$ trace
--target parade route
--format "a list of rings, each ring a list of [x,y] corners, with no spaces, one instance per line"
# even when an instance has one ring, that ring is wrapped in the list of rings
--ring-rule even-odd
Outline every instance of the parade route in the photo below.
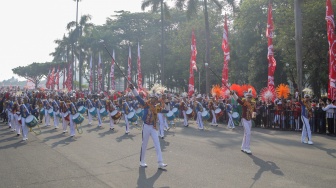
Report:
[[[83,134],[76,133],[76,138],[71,138],[68,133],[62,135],[62,130],[51,127],[41,127],[42,134],[38,135],[30,132],[27,143],[8,129],[7,125],[0,123],[0,152],[1,168],[0,173],[1,187],[5,188],[18,187],[30,188],[83,187],[103,187],[128,188],[139,187],[143,188],[158,187],[174,187],[181,188],[194,187],[198,188],[215,187],[336,187],[336,138],[323,135],[313,135],[314,146],[300,143],[300,133],[257,128],[252,128],[251,149],[254,155],[248,155],[240,151],[243,130],[241,126],[233,130],[227,129],[225,125],[221,124],[217,127],[209,127],[202,131],[198,130],[194,121],[186,128],[177,122],[177,128],[172,128],[167,132],[164,140],[160,139],[164,162],[168,164],[167,170],[158,170],[157,161],[153,141],[149,140],[146,163],[147,161],[148,168],[139,168],[139,157],[141,142],[141,131],[132,125],[130,134],[126,135],[123,121],[116,125],[114,131],[110,131],[106,120],[102,128],[97,128],[97,125],[87,125],[87,119],[82,126]]]

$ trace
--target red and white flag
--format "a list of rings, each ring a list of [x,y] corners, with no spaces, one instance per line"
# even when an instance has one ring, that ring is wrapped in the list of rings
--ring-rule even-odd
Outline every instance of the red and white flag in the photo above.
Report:
[[[228,37],[228,33],[227,18],[225,14],[224,33],[223,31],[222,48],[224,55],[224,63],[222,71],[222,87],[225,88],[227,86],[228,82],[228,63],[230,59],[230,50]]]
[[[274,35],[273,16],[272,15],[272,5],[273,4],[269,3],[268,10],[268,19],[267,23],[266,36],[268,39],[268,56],[267,54],[268,62],[268,88],[273,89],[275,89],[274,82],[274,74],[276,67],[276,61],[274,57],[273,46],[273,40],[272,42]]]
[[[67,76],[66,85],[68,91],[71,91],[72,89],[72,78],[73,80],[72,76],[73,78],[72,69],[72,63],[69,63],[68,69],[67,74],[68,72]]]
[[[55,83],[57,86],[57,90],[59,90],[59,84],[60,72],[60,68],[59,65],[57,70]]]
[[[140,48],[139,43],[138,44],[138,52],[137,65],[138,71],[137,69],[138,73],[138,77],[137,79],[138,83],[136,84],[138,84],[138,88],[140,92],[141,91],[143,90],[142,79],[141,64]]]
[[[62,88],[63,90],[66,86],[66,68],[64,68],[63,73],[63,79]]]
[[[115,64],[115,51],[113,50],[112,58],[111,67],[110,73],[111,83],[111,89],[114,90],[116,89],[115,82],[114,68]]]
[[[101,63],[101,56],[99,52],[98,70],[98,92],[101,92],[102,90],[102,66],[101,68],[102,64],[101,66],[102,61]]]
[[[198,71],[197,70],[196,61],[197,50],[196,45],[196,40],[194,32],[194,29],[192,32],[191,50],[190,69],[189,85],[188,87],[188,96],[190,96],[191,97],[194,93],[194,70]]]
[[[335,36],[334,29],[335,31],[334,13],[332,7],[332,5],[331,0],[327,0],[326,3],[326,18],[325,18],[327,22],[327,32],[329,47],[329,73],[328,92],[328,98],[332,99],[332,100],[336,99],[336,72],[335,53],[336,53]]]
[[[50,67],[46,80],[46,88],[49,89],[50,87],[50,77],[51,73],[51,69]]]
[[[90,63],[90,67],[89,74],[90,78],[89,83],[89,92],[92,93],[93,83],[93,79],[92,64],[92,56],[91,54]]]
[[[49,81],[50,79],[49,86],[50,84],[50,89],[53,90],[54,90],[55,80],[55,68],[52,68],[52,70],[51,75]]]
[[[128,83],[131,82],[132,79],[131,74],[131,65],[132,67],[131,60],[131,48],[129,45],[129,49],[128,64],[128,73],[127,77]]]

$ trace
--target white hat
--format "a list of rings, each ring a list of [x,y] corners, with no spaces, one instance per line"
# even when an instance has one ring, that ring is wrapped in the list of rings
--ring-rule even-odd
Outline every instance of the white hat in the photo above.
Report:
[[[202,98],[202,95],[200,94],[199,94],[195,97],[197,98],[195,99]]]

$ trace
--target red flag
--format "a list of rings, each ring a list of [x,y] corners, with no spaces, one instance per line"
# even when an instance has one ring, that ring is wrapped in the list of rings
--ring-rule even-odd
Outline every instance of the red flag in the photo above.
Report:
[[[269,3],[268,12],[268,19],[267,23],[266,36],[268,39],[268,56],[267,54],[268,62],[268,88],[273,89],[275,89],[274,84],[274,74],[276,67],[276,61],[274,58],[273,48],[273,44],[272,40],[274,36],[274,30],[272,12],[272,5],[273,4]]]
[[[63,73],[63,80],[62,89],[64,89],[66,85],[66,68],[64,68]]]
[[[110,76],[111,80],[111,89],[114,90],[116,89],[115,82],[114,70],[115,62],[115,53],[113,49],[112,59],[111,66]]]
[[[129,50],[128,65],[128,77],[127,78],[128,82],[130,82],[132,78],[131,75],[131,48],[129,45]]]
[[[89,69],[90,73],[89,71],[90,76],[89,74],[90,78],[89,87],[89,92],[91,93],[92,92],[93,84],[93,80],[92,65],[92,56],[91,54],[90,65],[90,71]]]
[[[50,87],[50,77],[51,73],[51,69],[50,67],[46,80],[46,88],[49,89]]]
[[[66,86],[68,90],[68,91],[72,90],[72,63],[69,63],[68,72],[66,84]]]
[[[60,72],[60,68],[59,65],[57,71],[56,75],[56,79],[55,83],[57,86],[57,90],[59,90],[59,82]]]
[[[142,83],[142,77],[141,66],[141,62],[140,49],[139,42],[138,45],[138,56],[137,63],[138,73],[138,77],[137,82],[138,80],[138,87],[139,91],[142,91],[143,90]]]
[[[52,68],[52,70],[49,81],[50,89],[53,90],[54,90],[55,78],[55,68]]]
[[[335,40],[335,36],[334,29],[335,31],[334,15],[332,7],[331,0],[327,0],[326,3],[326,18],[325,18],[327,22],[327,31],[329,47],[329,73],[328,92],[328,98],[332,99],[332,100],[336,99],[336,84],[335,57],[336,49]]]
[[[188,87],[188,95],[191,97],[194,93],[194,70],[198,71],[197,70],[196,61],[197,50],[196,45],[196,39],[194,33],[194,29],[192,32],[191,50],[190,69],[189,85]]]
[[[99,52],[99,56],[98,69],[98,92],[101,92],[103,90],[102,85],[102,67],[101,62],[102,64],[101,60],[101,56]]]
[[[230,59],[230,50],[228,36],[228,32],[227,19],[225,14],[224,32],[223,30],[223,33],[222,48],[224,55],[224,63],[222,71],[222,87],[224,88],[228,83],[228,63]]]

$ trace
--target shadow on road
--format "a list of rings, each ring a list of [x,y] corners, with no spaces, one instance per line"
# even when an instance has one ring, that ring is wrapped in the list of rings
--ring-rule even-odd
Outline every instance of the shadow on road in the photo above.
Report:
[[[112,130],[108,129],[107,131],[100,133],[97,134],[101,137],[106,137],[104,136],[109,135],[114,134],[118,132],[117,130]]]
[[[57,142],[52,143],[52,148],[54,148],[58,146],[59,145],[64,145],[62,146],[67,145],[68,145],[72,142],[76,141],[76,139],[71,137],[68,137],[64,139]]]
[[[133,138],[137,135],[128,134],[124,134],[124,135],[117,137],[116,140],[117,142],[121,142],[125,139],[131,139],[133,141],[135,140]]]
[[[153,188],[156,181],[160,176],[162,173],[166,171],[167,170],[162,170],[158,169],[156,173],[151,177],[147,177],[145,168],[141,167],[139,167],[139,176],[137,182],[137,188]],[[165,186],[165,188],[167,188],[170,186]]]
[[[283,173],[280,169],[274,162],[270,161],[265,161],[253,155],[248,155],[253,161],[258,167],[259,165],[259,169],[253,178],[252,178],[254,181],[252,185],[249,187],[253,187],[253,186],[257,180],[258,181],[264,172],[269,171],[276,175],[282,176],[284,175]]]
[[[314,147],[320,150],[324,151],[329,155],[334,158],[336,158],[336,149],[330,149],[324,148],[320,146],[316,145],[314,145]]]

